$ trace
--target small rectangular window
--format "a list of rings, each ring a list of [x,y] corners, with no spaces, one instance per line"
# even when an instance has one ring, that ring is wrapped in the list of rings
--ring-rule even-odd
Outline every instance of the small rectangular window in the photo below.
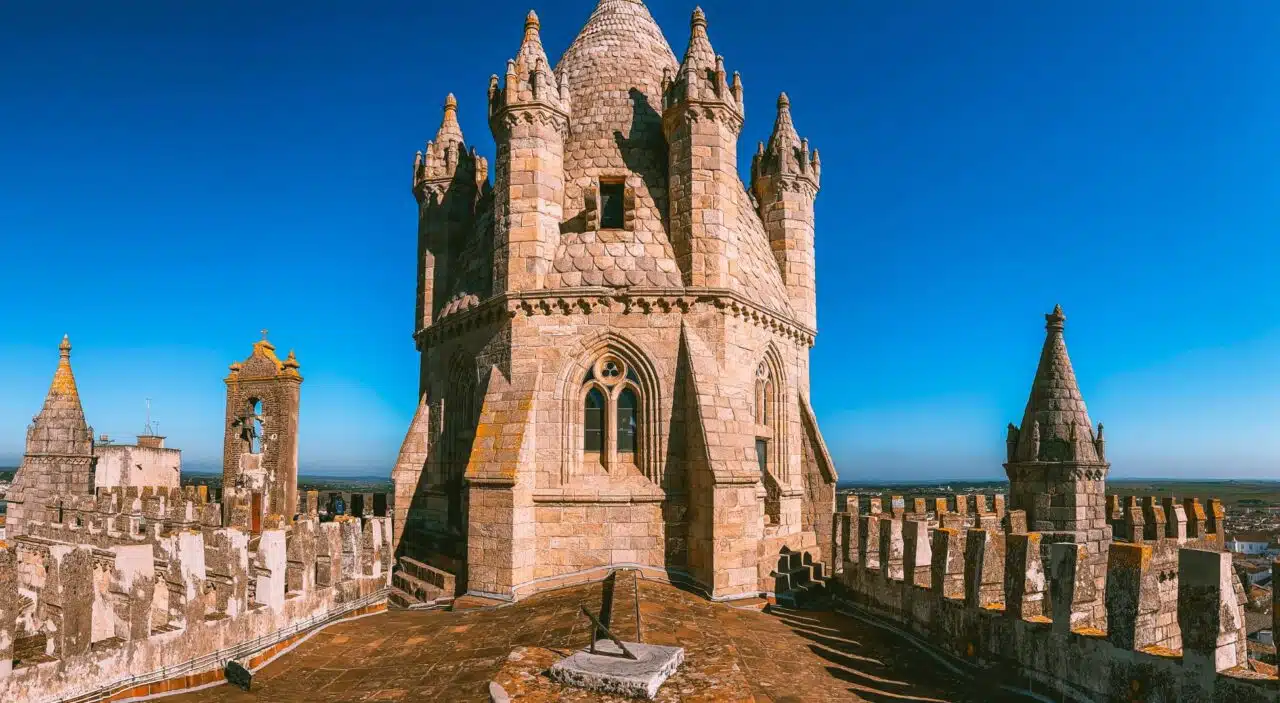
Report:
[[[601,215],[601,229],[624,229],[625,215],[624,196],[625,184],[621,182],[601,182],[600,187],[601,201],[600,205]]]
[[[755,443],[758,462],[762,473],[768,472],[768,440],[764,439],[757,439]]]

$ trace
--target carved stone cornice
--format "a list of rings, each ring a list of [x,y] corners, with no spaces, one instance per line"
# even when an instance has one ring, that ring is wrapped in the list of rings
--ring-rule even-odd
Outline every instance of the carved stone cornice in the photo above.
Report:
[[[1044,462],[1037,461],[1009,463],[1004,464],[1009,481],[1067,481],[1090,480],[1105,480],[1110,468],[1110,463],[1078,462]]]
[[[475,306],[441,318],[428,327],[418,330],[414,336],[419,351],[433,344],[493,323],[501,319],[519,316],[591,314],[597,312],[679,313],[685,314],[710,307],[807,346],[813,346],[816,330],[767,308],[730,289],[697,287],[681,288],[662,288],[636,287],[621,289],[602,287],[576,287],[565,289],[551,289],[506,293],[491,297]]]
[[[499,106],[490,119],[491,131],[496,139],[506,139],[518,124],[537,124],[554,127],[563,139],[568,135],[570,117],[566,112],[545,102],[530,102]]]

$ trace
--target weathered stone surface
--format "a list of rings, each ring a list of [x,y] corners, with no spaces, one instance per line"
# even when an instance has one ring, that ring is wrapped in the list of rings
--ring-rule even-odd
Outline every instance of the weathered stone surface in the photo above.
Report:
[[[473,595],[514,600],[615,566],[634,565],[722,598],[753,597],[774,590],[770,570],[784,550],[836,569],[838,526],[832,519],[836,473],[809,402],[808,355],[815,326],[813,205],[820,178],[820,161],[792,125],[789,100],[779,99],[773,135],[754,161],[749,192],[737,170],[737,138],[743,122],[742,86],[712,50],[705,15],[694,16],[684,60],[678,60],[642,1],[603,0],[553,71],[541,40],[542,19],[530,14],[511,63],[490,84],[488,118],[497,147],[491,188],[489,164],[463,140],[456,98],[447,97],[440,129],[415,162],[413,189],[419,205],[418,293],[414,327],[422,357],[418,407],[395,467],[395,553],[466,575]]]
[[[684,648],[636,643],[622,643],[635,659],[625,658],[616,644],[606,639],[595,642],[596,653],[580,650],[551,667],[549,675],[552,679],[565,684],[601,693],[653,699],[661,686],[684,662]]]

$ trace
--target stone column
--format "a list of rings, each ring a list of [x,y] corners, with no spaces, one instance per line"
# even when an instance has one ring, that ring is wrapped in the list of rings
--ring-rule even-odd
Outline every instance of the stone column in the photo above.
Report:
[[[880,565],[879,555],[880,535],[880,513],[860,516],[861,530],[860,528],[858,554],[860,563],[864,569],[878,569]]]
[[[927,522],[922,519],[907,521],[903,527],[903,579],[905,584],[918,586],[926,588],[930,586],[931,578],[930,569],[932,561],[932,552]]]
[[[974,528],[968,531],[965,549],[965,602],[968,607],[984,607],[1003,601],[1003,574],[1004,558],[1002,540],[989,530]]]
[[[1166,537],[1182,542],[1187,538],[1187,521],[1185,507],[1171,496],[1161,499],[1166,519]]]
[[[1204,509],[1198,498],[1186,498],[1184,501],[1184,509],[1186,513],[1186,537],[1189,539],[1200,539],[1204,537],[1206,518]]]
[[[1156,620],[1159,609],[1159,597],[1155,575],[1151,567],[1152,546],[1118,542],[1112,544],[1108,553],[1108,566],[1105,594],[1108,628],[1108,640],[1117,648],[1130,650],[1139,649],[1156,643]]]
[[[881,567],[881,576],[886,580],[903,580],[903,521],[900,517],[886,518],[880,518],[880,550],[879,559]]]
[[[46,568],[45,586],[39,595],[45,614],[53,622],[55,630],[52,636],[54,655],[63,660],[88,653],[92,639],[93,574],[92,547],[85,545],[75,546],[61,543],[50,545]]]
[[[288,562],[286,574],[286,587],[289,592],[308,592],[313,590],[315,586],[318,528],[319,524],[314,512],[307,512],[303,518],[295,522],[292,530],[288,535],[287,542]],[[316,492],[308,491],[307,499],[309,502]]]
[[[1050,565],[1049,572],[1050,594],[1054,632],[1070,633],[1077,624],[1089,622],[1093,614],[1091,605],[1096,598],[1096,583],[1088,567],[1088,545],[1072,543],[1055,543],[1050,545]]]
[[[1037,533],[1011,534],[1006,536],[1006,559],[1004,573],[1004,588],[1006,596],[1006,615],[1014,618],[1025,619],[1044,616],[1045,605],[1044,601],[1046,580],[1041,557],[1041,535]]]
[[[857,514],[849,512],[840,513],[841,557],[842,566],[847,563],[853,562],[858,559],[858,551],[856,544],[859,535]]]
[[[19,597],[17,589],[18,580],[16,550],[7,546],[0,550],[0,679],[7,677],[12,670],[13,656],[13,647],[17,634],[16,622],[19,606]]]
[[[1182,635],[1184,665],[1202,675],[1208,675],[1246,663],[1246,641],[1243,611],[1237,595],[1238,583],[1233,571],[1231,553],[1182,548],[1179,553],[1178,620]]]
[[[342,581],[342,545],[341,524],[336,522],[328,522],[319,524],[320,532],[317,544],[316,581],[317,586],[322,588],[335,586]]]
[[[147,639],[151,632],[151,608],[156,579],[152,545],[112,546],[115,557],[110,589],[114,597],[114,615],[118,624],[115,630],[116,636],[129,640]]]
[[[965,593],[965,559],[963,542],[959,531],[955,529],[941,528],[934,531],[932,537],[931,587],[941,598],[962,599]]]
[[[256,602],[278,612],[284,607],[285,597],[287,558],[286,532],[281,529],[264,529],[260,538],[254,572],[256,581],[255,596]]]
[[[1164,509],[1154,497],[1146,496],[1141,499],[1141,505],[1144,522],[1144,541],[1157,541],[1165,537],[1167,530],[1167,519]]]

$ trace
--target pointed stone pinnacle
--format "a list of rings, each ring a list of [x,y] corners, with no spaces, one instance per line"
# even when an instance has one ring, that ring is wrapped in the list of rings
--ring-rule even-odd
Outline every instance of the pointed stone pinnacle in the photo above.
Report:
[[[536,12],[531,9],[526,18],[525,27],[527,31],[531,29],[536,30],[540,29],[540,21]]]
[[[449,93],[446,98],[444,108],[447,111],[452,110],[456,110],[458,104],[455,96],[453,93]]]
[[[700,6],[694,8],[691,20],[691,28],[695,28],[700,26],[705,29],[707,22],[706,15]]]
[[[1056,305],[1051,313],[1045,315],[1046,321],[1046,329],[1060,331],[1064,329],[1065,316],[1060,305]]]
[[[777,106],[780,110],[785,108],[789,108],[790,104],[788,95],[784,92],[781,92],[777,102]]]
[[[59,346],[60,356],[64,358],[69,358],[72,346],[69,340],[69,335],[65,334]]]

